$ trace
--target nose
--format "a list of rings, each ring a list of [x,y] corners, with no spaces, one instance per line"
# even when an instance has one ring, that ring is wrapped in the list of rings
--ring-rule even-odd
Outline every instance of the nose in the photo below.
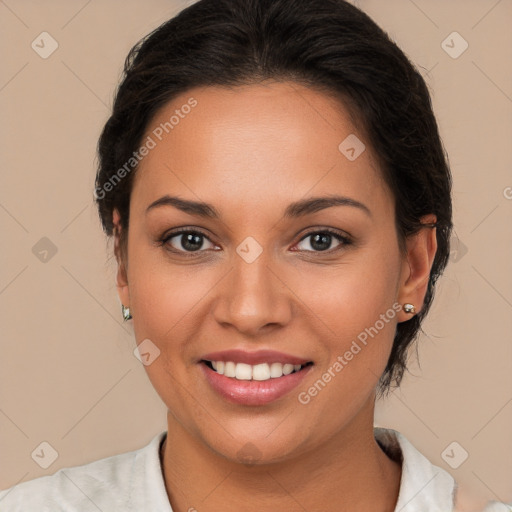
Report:
[[[215,320],[225,328],[230,328],[251,337],[257,336],[267,331],[285,326],[290,320],[292,315],[292,294],[286,284],[285,280],[264,252],[253,262],[249,263],[237,255],[234,256],[233,267],[218,289],[218,295],[214,304],[213,313]]]

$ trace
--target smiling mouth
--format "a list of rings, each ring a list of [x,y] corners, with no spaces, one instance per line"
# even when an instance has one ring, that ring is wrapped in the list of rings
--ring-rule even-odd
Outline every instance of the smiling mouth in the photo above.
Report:
[[[237,380],[246,381],[266,381],[297,373],[314,364],[311,361],[301,365],[294,365],[289,363],[283,364],[277,362],[271,363],[262,363],[254,365],[243,363],[236,363],[232,361],[217,361],[201,360],[201,363],[206,365],[206,366],[220,375]]]

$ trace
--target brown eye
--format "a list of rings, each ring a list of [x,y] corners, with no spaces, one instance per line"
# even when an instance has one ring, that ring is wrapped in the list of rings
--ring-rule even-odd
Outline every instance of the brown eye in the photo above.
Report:
[[[168,235],[162,240],[162,244],[170,246],[171,250],[178,252],[197,252],[203,250],[206,241],[211,244],[210,248],[215,247],[211,241],[201,232],[188,230],[189,231],[181,231],[172,233]]]
[[[347,237],[330,230],[311,232],[301,239],[300,243],[309,240],[305,248],[299,249],[311,252],[321,252],[335,250],[345,245],[349,245],[351,242]],[[331,244],[334,242],[339,242],[332,250]]]

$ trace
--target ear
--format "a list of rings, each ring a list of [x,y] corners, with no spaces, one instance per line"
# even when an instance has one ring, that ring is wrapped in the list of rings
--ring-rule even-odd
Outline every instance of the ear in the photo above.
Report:
[[[120,244],[120,234],[122,229],[120,219],[120,215],[117,209],[114,209],[113,214],[114,236],[114,251],[118,266],[116,277],[116,283],[118,295],[121,302],[124,306],[129,307],[130,303],[127,273],[127,268],[126,255],[122,252]]]
[[[425,226],[417,233],[407,238],[406,243],[406,254],[403,260],[400,278],[400,283],[397,300],[402,305],[409,302],[415,306],[416,314],[420,312],[422,308],[428,285],[431,269],[437,249],[436,227]],[[437,219],[434,214],[423,216],[420,220],[422,224],[434,224]],[[402,310],[397,315],[398,322],[402,322],[410,319],[413,315]]]

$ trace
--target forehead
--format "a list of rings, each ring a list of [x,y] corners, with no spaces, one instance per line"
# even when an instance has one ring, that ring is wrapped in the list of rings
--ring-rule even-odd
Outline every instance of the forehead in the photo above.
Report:
[[[338,193],[372,204],[389,202],[389,191],[383,181],[375,158],[364,134],[357,130],[340,101],[321,92],[291,82],[271,82],[262,84],[239,86],[233,88],[215,87],[194,88],[180,95],[160,109],[147,128],[143,141],[151,140],[151,148],[139,164],[131,198],[142,208],[165,194],[181,195],[196,200],[200,198],[228,209],[230,204],[250,209],[265,204],[272,205],[305,196]]]

